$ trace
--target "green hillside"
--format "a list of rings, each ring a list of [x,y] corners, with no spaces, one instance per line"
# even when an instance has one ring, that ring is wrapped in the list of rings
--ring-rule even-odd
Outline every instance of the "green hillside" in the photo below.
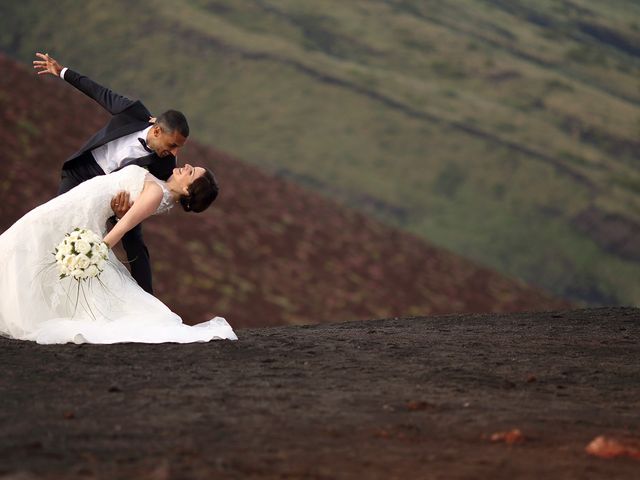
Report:
[[[189,116],[195,138],[290,178],[471,258],[569,298],[595,303],[640,304],[640,6],[633,0],[579,0],[527,2],[523,0],[383,1],[190,0],[181,2],[59,1],[55,12],[43,8],[43,2],[27,0],[0,6],[0,49],[27,63],[36,50],[47,51],[63,63],[131,96],[139,96],[157,112],[170,107],[183,109]]]

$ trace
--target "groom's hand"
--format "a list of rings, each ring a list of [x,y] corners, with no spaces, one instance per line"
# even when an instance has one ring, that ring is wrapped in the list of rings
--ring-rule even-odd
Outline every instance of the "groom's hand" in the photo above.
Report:
[[[133,203],[130,200],[129,192],[121,191],[112,198],[111,203],[111,207],[116,217],[119,219],[123,217],[129,209]]]
[[[45,74],[51,74],[57,76],[59,76],[63,68],[56,60],[51,57],[47,53],[43,54],[38,52],[35,55],[42,60],[33,60],[33,68],[37,70],[38,75]]]

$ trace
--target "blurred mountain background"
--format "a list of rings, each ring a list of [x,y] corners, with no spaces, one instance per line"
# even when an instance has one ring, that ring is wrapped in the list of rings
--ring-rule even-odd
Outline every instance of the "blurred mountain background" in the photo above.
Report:
[[[64,64],[131,97],[139,97],[156,113],[172,107],[186,112],[196,141],[229,152],[275,176],[288,180],[496,270],[574,301],[591,304],[640,304],[640,3],[632,0],[538,0],[365,1],[207,0],[127,2],[123,0],[59,1],[54,4],[27,0],[0,3],[0,51],[29,66],[35,51],[46,51]]]
[[[560,309],[570,305],[523,283],[482,267],[441,248],[437,248],[410,234],[385,225],[294,184],[190,139],[182,152],[184,157],[215,170],[222,190],[213,207],[200,214],[187,214],[177,209],[144,221],[144,230],[154,269],[154,293],[189,323],[197,323],[219,315],[225,317],[236,327],[315,323],[409,315],[424,315],[455,312],[507,312]],[[0,54],[0,139],[3,174],[0,178],[0,233],[28,211],[55,196],[60,175],[60,162],[107,122],[110,116],[97,104],[60,79],[49,76],[37,76],[31,69]],[[59,239],[52,239],[52,250]]]

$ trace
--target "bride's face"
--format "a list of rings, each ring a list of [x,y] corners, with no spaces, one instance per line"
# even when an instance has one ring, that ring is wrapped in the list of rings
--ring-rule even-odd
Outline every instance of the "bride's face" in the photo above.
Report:
[[[205,169],[201,167],[194,167],[189,164],[185,164],[182,168],[174,168],[172,177],[174,181],[181,190],[186,194],[188,193],[188,189],[191,184],[198,178],[205,174]]]

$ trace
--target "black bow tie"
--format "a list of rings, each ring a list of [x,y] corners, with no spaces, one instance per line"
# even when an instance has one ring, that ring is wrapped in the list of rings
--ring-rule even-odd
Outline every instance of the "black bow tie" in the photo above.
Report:
[[[150,148],[148,146],[145,140],[141,138],[138,138],[138,139],[145,150],[150,153],[154,153],[154,151]]]

